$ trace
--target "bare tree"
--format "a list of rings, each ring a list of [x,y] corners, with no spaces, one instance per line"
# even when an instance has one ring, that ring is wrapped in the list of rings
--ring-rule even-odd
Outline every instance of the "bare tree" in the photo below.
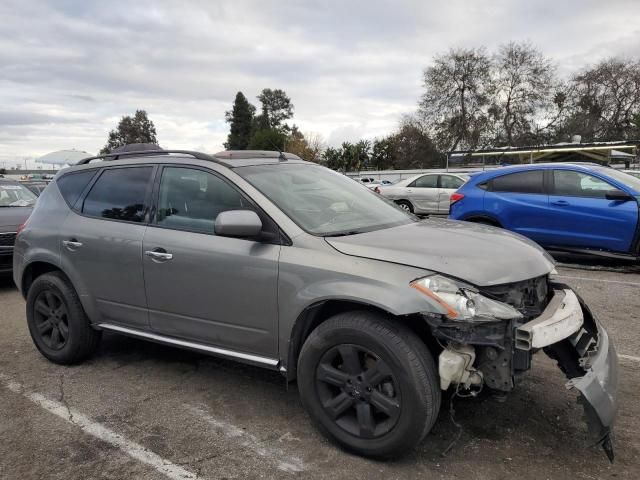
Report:
[[[580,134],[587,141],[606,140],[621,140],[629,138],[638,132],[636,122],[640,112],[640,62],[610,58],[574,76],[570,84],[570,110],[560,132],[565,135]]]
[[[309,132],[302,134],[296,125],[292,125],[291,132],[287,139],[286,146],[286,150],[291,153],[293,153],[308,161],[319,162],[322,157],[322,153],[325,148],[324,141],[321,135],[317,133]]]
[[[494,58],[494,91],[495,113],[499,120],[500,127],[497,131],[496,143],[514,146],[531,143],[533,134],[540,126],[536,124],[542,117],[542,112],[549,108],[553,100],[554,68],[550,60],[528,42],[520,43],[510,42],[501,46]]]
[[[419,112],[438,146],[442,150],[454,150],[460,148],[475,148],[485,141],[490,128],[489,109],[492,86],[491,71],[491,61],[482,47],[478,49],[452,49],[446,54],[438,56],[434,59],[434,64],[424,71],[424,86],[426,90],[419,103]]]

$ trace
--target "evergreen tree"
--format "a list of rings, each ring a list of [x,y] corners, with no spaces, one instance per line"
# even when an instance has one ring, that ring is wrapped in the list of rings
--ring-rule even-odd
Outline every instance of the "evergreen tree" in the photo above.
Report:
[[[146,110],[137,110],[134,116],[123,116],[118,124],[117,128],[109,132],[107,143],[100,153],[105,154],[111,152],[113,149],[124,145],[136,143],[150,143],[157,144],[156,130],[152,121],[148,119]]]
[[[251,138],[253,122],[255,111],[255,107],[249,103],[247,99],[242,92],[237,92],[232,110],[225,113],[226,122],[230,124],[230,132],[228,136],[227,141],[224,145],[227,150],[242,150],[247,149]]]

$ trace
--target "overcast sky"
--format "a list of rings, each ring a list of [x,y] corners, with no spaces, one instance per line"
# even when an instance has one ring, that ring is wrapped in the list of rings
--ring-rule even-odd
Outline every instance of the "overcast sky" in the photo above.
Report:
[[[640,0],[512,0],[316,1],[62,0],[1,0],[0,5],[0,165],[62,149],[77,148],[94,154],[105,144],[108,131],[115,126],[121,116],[145,108],[156,125],[159,141],[164,148],[186,148],[214,152],[221,150],[229,129],[223,118],[239,89],[257,106],[256,95],[265,87],[285,89],[295,105],[294,121],[303,132],[319,132],[329,145],[365,137],[372,138],[390,133],[403,113],[414,112],[421,89],[422,72],[434,55],[455,47],[486,46],[490,51],[508,40],[529,40],[555,61],[562,75],[610,55],[631,56],[640,53]]]

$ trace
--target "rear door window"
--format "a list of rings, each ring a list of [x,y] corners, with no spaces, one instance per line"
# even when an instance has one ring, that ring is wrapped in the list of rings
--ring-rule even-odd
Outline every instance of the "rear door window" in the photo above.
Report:
[[[524,193],[533,194],[539,194],[544,193],[543,179],[544,175],[543,170],[528,171],[509,174],[494,178],[490,182],[490,190],[496,192]]]
[[[605,198],[607,192],[615,188],[607,182],[591,175],[579,172],[568,170],[553,170],[553,177],[554,182],[553,195],[564,196],[571,196],[595,198]]]
[[[59,178],[56,182],[59,189],[63,197],[70,207],[73,208],[77,200],[85,188],[96,174],[97,170],[93,169],[94,170],[89,170],[72,173],[67,174]]]
[[[437,188],[438,175],[426,175],[417,179],[409,185],[409,187],[424,188]]]
[[[143,222],[147,207],[145,203],[146,196],[153,170],[151,166],[116,168],[104,170],[87,195],[82,206],[82,213],[92,216],[140,223]]]

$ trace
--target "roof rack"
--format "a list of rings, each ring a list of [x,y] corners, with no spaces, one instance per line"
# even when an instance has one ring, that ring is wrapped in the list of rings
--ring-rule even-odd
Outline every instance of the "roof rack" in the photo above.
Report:
[[[282,161],[291,160],[302,160],[298,155],[288,152],[265,150],[225,150],[214,154],[214,157],[221,159],[228,160],[253,159],[278,159]]]
[[[120,152],[112,153],[90,157],[81,160],[75,165],[84,165],[89,163],[94,160],[112,161],[120,159],[123,157],[137,157],[155,155],[182,154],[189,155],[197,159],[211,161],[216,163],[220,163],[218,159],[210,155],[199,152],[186,150],[164,150],[146,150],[127,152]]]

